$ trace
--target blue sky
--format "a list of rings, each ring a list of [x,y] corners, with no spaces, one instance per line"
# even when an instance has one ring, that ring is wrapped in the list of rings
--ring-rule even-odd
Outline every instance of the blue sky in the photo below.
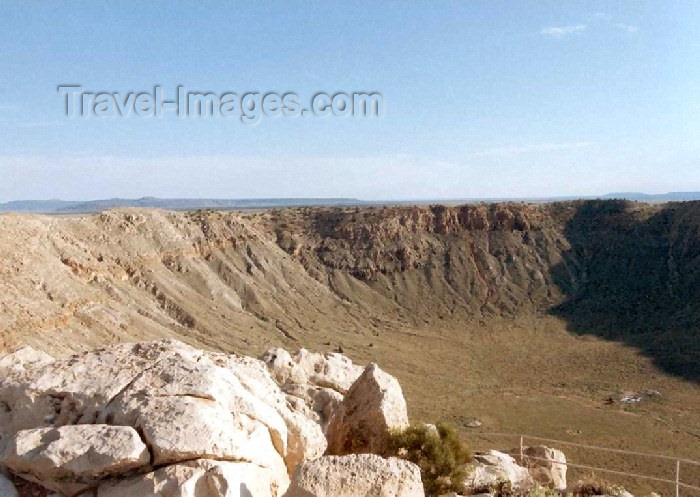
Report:
[[[582,195],[621,191],[659,192],[700,190],[700,3],[694,2],[468,2],[275,2],[238,3],[0,2],[0,200],[53,198],[84,199],[111,197],[356,197],[366,199],[394,199]],[[379,91],[385,98],[383,119],[289,118],[264,119],[254,127],[236,120],[159,118],[69,119],[64,114],[64,98],[55,90],[58,84],[81,84],[86,90],[115,92],[148,91],[159,83],[169,97],[180,84],[191,90],[222,92],[296,92],[304,99],[319,91]]]

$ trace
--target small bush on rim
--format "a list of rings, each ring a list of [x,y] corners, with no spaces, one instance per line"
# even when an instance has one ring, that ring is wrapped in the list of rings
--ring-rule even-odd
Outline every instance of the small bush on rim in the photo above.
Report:
[[[465,465],[471,460],[471,455],[466,445],[460,438],[456,430],[450,426],[443,423],[438,423],[435,428],[424,425],[417,425],[391,434],[383,455],[387,457],[399,457],[414,463],[419,467],[426,495],[435,496],[450,492],[460,493],[464,491],[464,480],[467,475]]]

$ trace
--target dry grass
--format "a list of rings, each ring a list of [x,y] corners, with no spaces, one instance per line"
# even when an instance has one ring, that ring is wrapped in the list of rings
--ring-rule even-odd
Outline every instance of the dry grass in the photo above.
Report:
[[[478,328],[423,330],[395,341],[376,340],[372,351],[346,347],[350,355],[376,361],[401,379],[413,420],[427,422],[438,417],[458,425],[473,450],[495,449],[508,450],[518,445],[518,439],[481,435],[485,432],[522,433],[579,443],[700,459],[700,388],[695,384],[668,376],[658,370],[651,361],[632,349],[615,342],[571,335],[557,319],[539,318],[530,329],[517,328],[502,322],[487,323]],[[571,462],[673,479],[676,464],[646,458],[611,454],[560,446]],[[665,403],[645,402],[631,408],[618,404],[607,405],[605,401],[609,396],[619,397],[623,391],[641,391],[648,388],[660,391],[666,399]],[[651,490],[670,495],[671,487],[612,475],[611,479],[636,494],[648,494]],[[682,476],[687,483],[700,485],[700,468],[683,467]],[[483,426],[477,429],[464,426],[473,418],[481,419]],[[570,482],[585,475],[570,468]],[[416,359],[416,350],[420,350],[420,360]]]

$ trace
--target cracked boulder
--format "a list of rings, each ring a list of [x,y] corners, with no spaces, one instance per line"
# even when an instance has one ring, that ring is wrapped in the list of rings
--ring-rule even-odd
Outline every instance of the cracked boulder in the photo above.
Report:
[[[283,418],[276,410],[245,389],[233,371],[215,365],[205,356],[194,358],[183,356],[168,356],[146,369],[125,389],[121,392],[100,412],[99,421],[113,424],[133,426],[141,432],[151,448],[155,466],[200,458],[246,461],[261,465],[284,465],[283,458],[287,449],[287,429]]]
[[[425,497],[419,467],[408,461],[396,458],[385,459],[375,454],[353,454],[344,456],[326,456],[301,464],[294,473],[290,487],[284,497]]]
[[[161,360],[165,356],[180,353],[192,354],[196,351],[178,342],[165,340],[140,344],[122,344],[68,357],[40,367],[32,367],[24,371],[12,373],[0,380],[0,435],[10,434],[23,429],[72,424],[93,424],[101,410],[155,361]]]
[[[533,486],[534,482],[528,470],[524,467],[518,465],[515,459],[509,455],[495,450],[491,450],[485,453],[475,454],[473,464],[470,473],[465,480],[465,486],[472,493],[480,493],[485,491],[489,491],[501,482],[509,482],[513,488],[520,489],[529,489]]]
[[[559,450],[541,445],[538,446],[525,447],[523,451],[523,461],[520,460],[519,449],[514,449],[510,452],[516,459],[520,465],[528,468],[530,474],[535,481],[541,485],[562,492],[566,490],[567,486],[567,462],[565,454]]]
[[[340,455],[355,453],[379,453],[383,450],[392,431],[404,429],[409,426],[407,407],[399,382],[392,376],[384,372],[375,364],[370,364],[365,368],[363,373],[351,387],[329,424],[327,432],[329,454]]]
[[[261,358],[266,364],[279,384],[308,384],[334,390],[342,394],[346,393],[361,374],[364,369],[360,366],[356,365],[347,357],[338,353],[315,353],[302,348],[293,357],[282,348],[273,348],[265,352]]]
[[[96,490],[80,497],[281,497],[289,482],[281,482],[273,471],[250,463],[207,460],[203,459],[164,467],[153,472],[114,482],[103,483]]]
[[[6,356],[0,359],[0,376],[5,376],[12,373],[22,372],[47,365],[54,361],[54,358],[44,352],[36,350],[29,346],[25,346]]]
[[[302,409],[322,427],[325,433],[332,418],[337,411],[345,395],[363,371],[362,367],[354,364],[348,357],[338,353],[314,353],[302,348],[292,356],[283,348],[273,348],[266,351],[261,357],[276,382],[287,395],[288,401],[298,409]]]
[[[9,441],[1,457],[0,462],[22,477],[68,496],[76,495],[93,485],[105,475],[118,475],[149,464],[150,456],[146,446],[133,428],[125,426],[87,425],[74,425],[57,428],[41,428],[18,431]]]
[[[47,433],[60,433],[58,440],[64,440],[62,430],[79,426],[99,426],[126,427],[133,433],[138,433],[150,452],[150,460],[140,462],[139,473],[150,471],[152,466],[179,465],[202,459],[231,463],[252,465],[269,475],[281,492],[288,484],[288,476],[300,462],[321,456],[326,451],[326,441],[322,429],[302,406],[295,406],[275,382],[264,362],[252,358],[202,351],[173,340],[162,340],[137,344],[122,344],[60,359],[41,367],[24,369],[0,379],[0,434],[3,440],[26,440],[29,433],[48,428]],[[53,475],[16,467],[17,474],[33,479],[48,488],[56,488]],[[51,441],[43,436],[33,442],[38,448],[26,451],[16,462],[51,450]],[[97,475],[104,479],[114,478],[122,470],[108,467]],[[69,470],[69,464],[54,463],[56,470]]]

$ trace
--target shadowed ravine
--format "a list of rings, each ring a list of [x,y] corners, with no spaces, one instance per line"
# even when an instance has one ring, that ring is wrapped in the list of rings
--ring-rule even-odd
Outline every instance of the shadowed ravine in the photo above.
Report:
[[[582,334],[593,334],[608,339],[622,341],[640,349],[667,372],[696,381],[700,380],[700,337],[698,333],[700,326],[700,241],[697,234],[700,224],[700,203],[671,203],[653,210],[620,201],[582,203],[566,226],[564,234],[572,247],[562,254],[565,262],[553,268],[556,283],[566,295],[566,300],[552,309],[553,313],[565,318],[571,331]]]

